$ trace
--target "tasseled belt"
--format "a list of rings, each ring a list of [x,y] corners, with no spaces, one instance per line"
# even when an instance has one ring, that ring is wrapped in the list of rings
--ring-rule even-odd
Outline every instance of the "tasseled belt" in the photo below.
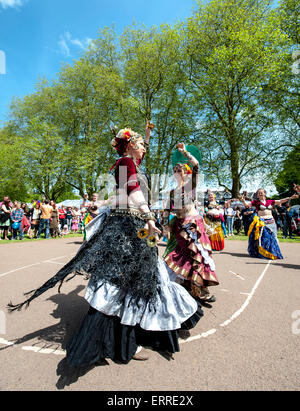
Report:
[[[133,216],[141,219],[144,220],[144,219],[141,212],[137,209],[132,208],[128,209],[112,209],[111,212],[110,216],[114,216],[127,215]]]

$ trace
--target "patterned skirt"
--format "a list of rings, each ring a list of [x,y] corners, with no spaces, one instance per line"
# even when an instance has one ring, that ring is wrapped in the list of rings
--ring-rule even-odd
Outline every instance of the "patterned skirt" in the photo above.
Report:
[[[184,280],[184,285],[191,293],[194,297],[199,298],[202,294],[202,288],[210,286],[214,286],[219,284],[215,271],[215,265],[212,258],[212,247],[204,226],[203,218],[200,216],[187,217],[184,219],[175,218],[172,227],[172,234],[164,256],[165,263],[168,267],[171,278],[178,277]]]
[[[248,245],[248,252],[251,257],[274,260],[283,259],[279,246],[278,241],[276,236],[277,230],[275,222],[270,221],[270,225],[268,220],[264,221],[264,219],[255,216],[249,228],[248,233],[249,240]]]
[[[221,251],[223,250],[225,245],[224,242],[224,237],[223,233],[221,220],[219,216],[208,216],[208,214],[205,218],[205,222],[207,226],[207,231],[209,235],[209,239],[211,244],[211,247],[213,251]]]

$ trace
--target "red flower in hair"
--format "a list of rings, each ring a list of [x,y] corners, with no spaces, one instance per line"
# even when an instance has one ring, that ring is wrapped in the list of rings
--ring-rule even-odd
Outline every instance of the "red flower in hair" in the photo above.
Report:
[[[129,140],[131,137],[130,131],[129,130],[125,130],[127,131],[124,131],[123,136],[123,138]]]
[[[187,174],[192,174],[192,171],[189,165],[185,164],[186,170],[187,170]]]

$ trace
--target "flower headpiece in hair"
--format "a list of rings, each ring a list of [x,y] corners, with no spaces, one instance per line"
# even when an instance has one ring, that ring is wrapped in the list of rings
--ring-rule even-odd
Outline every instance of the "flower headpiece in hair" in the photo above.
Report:
[[[118,139],[120,139],[130,141],[133,135],[134,134],[130,128],[126,128],[121,130],[120,130],[116,137]]]
[[[192,174],[192,170],[188,164],[185,164],[185,167],[187,171],[187,174]]]

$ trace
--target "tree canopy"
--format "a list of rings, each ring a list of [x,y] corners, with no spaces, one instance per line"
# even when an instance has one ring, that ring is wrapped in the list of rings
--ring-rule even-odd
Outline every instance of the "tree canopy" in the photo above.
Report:
[[[165,24],[151,28],[134,24],[125,28],[122,34],[117,36],[114,27],[105,27],[81,57],[71,65],[64,65],[55,79],[43,79],[38,85],[35,92],[11,102],[10,119],[0,130],[0,148],[3,159],[0,165],[0,194],[24,200],[35,194],[55,200],[63,198],[75,189],[81,195],[99,190],[99,177],[108,172],[117,157],[110,144],[112,137],[111,128],[128,126],[142,134],[147,120],[151,120],[155,125],[145,163],[146,172],[161,175],[169,173],[171,169],[171,155],[180,140],[198,146],[203,156],[203,172],[208,183],[216,182],[230,191],[234,197],[239,193],[245,179],[262,172],[280,182],[282,172],[277,176],[288,153],[297,153],[299,149],[299,76],[291,69],[299,40],[297,29],[300,4],[295,0],[282,0],[276,8],[267,0],[211,0],[205,3],[198,1],[194,13],[187,19],[172,26]]]

